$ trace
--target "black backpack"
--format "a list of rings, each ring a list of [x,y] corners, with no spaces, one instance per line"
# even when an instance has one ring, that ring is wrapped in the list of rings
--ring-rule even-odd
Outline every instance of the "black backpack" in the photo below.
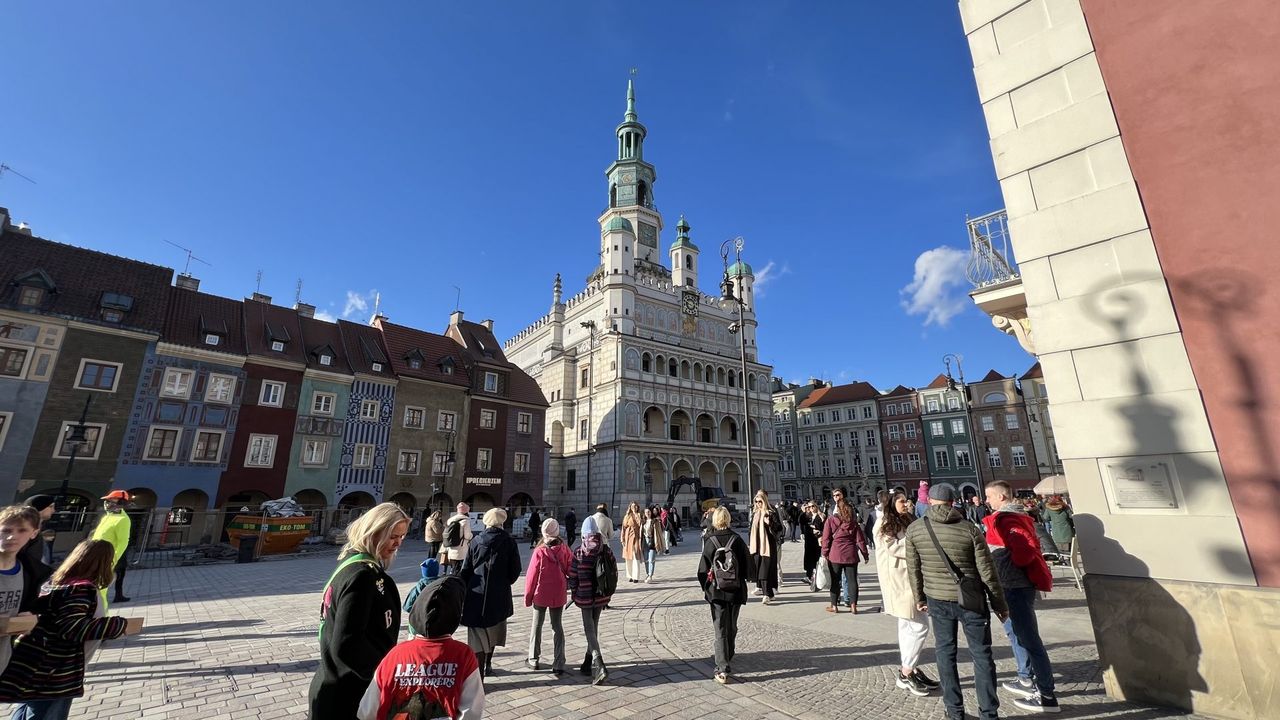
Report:
[[[739,569],[736,562],[736,558],[731,549],[737,535],[732,536],[726,545],[721,546],[717,538],[713,535],[711,540],[715,548],[708,574],[708,582],[718,590],[725,592],[735,592],[742,587]]]
[[[457,519],[450,522],[446,528],[445,539],[445,546],[451,548],[462,546],[463,532],[462,524],[465,520]]]
[[[592,587],[594,596],[598,598],[612,596],[617,589],[618,573],[616,561],[611,552],[605,548],[595,557]]]

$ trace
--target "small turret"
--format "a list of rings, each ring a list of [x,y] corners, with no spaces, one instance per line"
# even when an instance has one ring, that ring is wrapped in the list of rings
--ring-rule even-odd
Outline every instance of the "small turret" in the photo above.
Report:
[[[689,234],[690,226],[682,214],[677,224],[677,238],[671,246],[669,251],[671,260],[672,280],[676,286],[697,287],[697,276],[699,249],[690,239]]]

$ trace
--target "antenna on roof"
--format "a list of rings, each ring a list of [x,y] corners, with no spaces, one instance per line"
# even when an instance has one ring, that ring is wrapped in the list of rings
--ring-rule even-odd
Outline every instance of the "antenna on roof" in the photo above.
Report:
[[[295,305],[301,303],[301,293],[303,285],[303,281],[300,277],[296,282],[295,293]]]
[[[372,325],[374,321],[381,315],[380,306],[380,292],[375,291],[375,301],[373,313],[370,319],[370,324]]]
[[[4,163],[0,163],[0,177],[2,177],[5,172],[11,173],[34,184],[38,184],[33,179],[20,173]]]
[[[194,260],[212,267],[212,264],[194,255],[192,250],[166,239],[161,239],[165,242],[185,252],[187,257],[182,274],[185,276],[190,276],[189,267],[192,260]]]
[[[451,286],[456,290],[455,305],[455,313],[460,309],[460,300],[461,290],[459,286],[454,285],[455,286]]]
[[[256,280],[255,293],[260,293],[261,286],[261,282],[263,275],[263,271],[258,269],[256,276]]]

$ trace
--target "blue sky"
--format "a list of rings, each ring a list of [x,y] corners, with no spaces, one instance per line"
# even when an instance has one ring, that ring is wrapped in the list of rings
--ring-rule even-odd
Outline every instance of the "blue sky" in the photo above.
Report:
[[[720,241],[741,234],[758,276],[761,356],[785,379],[867,380],[881,387],[925,384],[942,369],[942,353],[962,352],[967,376],[1026,370],[1032,359],[969,303],[963,278],[964,218],[1001,208],[965,39],[954,3],[618,2],[279,2],[6,3],[0,160],[39,182],[33,185],[9,173],[0,178],[0,203],[44,237],[183,269],[182,244],[212,264],[191,266],[206,291],[240,298],[252,292],[261,269],[262,291],[289,305],[302,278],[302,298],[331,315],[367,320],[374,290],[393,321],[440,331],[454,306],[456,284],[469,319],[493,318],[503,339],[548,311],[553,275],[564,273],[566,294],[580,290],[596,259],[599,214],[608,200],[603,172],[614,156],[629,69],[635,66],[639,117],[649,130],[644,156],[658,168],[654,199],[666,218],[665,247],[682,212],[703,252],[701,287],[714,293]]]

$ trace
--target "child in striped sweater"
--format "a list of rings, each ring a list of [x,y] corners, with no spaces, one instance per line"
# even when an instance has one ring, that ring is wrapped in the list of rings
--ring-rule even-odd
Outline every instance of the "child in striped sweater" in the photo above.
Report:
[[[141,628],[141,620],[102,616],[99,607],[99,591],[109,585],[114,577],[114,549],[110,543],[102,540],[85,540],[75,547],[51,578],[48,590],[38,598],[35,609],[39,616],[36,627],[17,641],[9,664],[0,678],[0,702],[19,702],[13,717],[64,720],[69,716],[72,700],[83,695],[83,682],[86,663],[86,644],[138,632]]]

